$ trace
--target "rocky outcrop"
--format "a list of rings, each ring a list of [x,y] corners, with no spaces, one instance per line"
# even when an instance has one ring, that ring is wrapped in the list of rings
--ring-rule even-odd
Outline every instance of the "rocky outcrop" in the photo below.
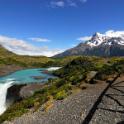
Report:
[[[43,82],[42,84],[24,84],[14,85],[9,88],[8,87],[7,96],[7,103],[12,104],[14,102],[22,100],[24,98],[25,98],[29,97],[33,95],[35,91],[41,90],[44,86]]]
[[[85,81],[88,83],[93,83],[93,80],[96,75],[98,72],[94,71],[90,71],[87,75]]]
[[[19,93],[22,98],[26,98],[32,96],[34,93],[35,92],[42,89],[44,86],[44,84],[42,83],[40,84],[29,84],[21,88],[20,92]]]
[[[19,66],[13,65],[8,65],[0,67],[0,77],[3,76],[7,75],[16,71],[23,69],[24,68]]]
[[[88,45],[83,43],[80,43],[79,45],[73,48],[69,49],[62,53],[56,55],[53,57],[62,57],[67,56],[80,55],[87,55],[88,53],[87,52],[92,48]]]
[[[14,85],[9,88],[8,87],[6,99],[7,106],[9,106],[15,102],[22,100],[22,96],[21,98],[20,93],[21,88],[25,86],[24,84],[22,85]]]

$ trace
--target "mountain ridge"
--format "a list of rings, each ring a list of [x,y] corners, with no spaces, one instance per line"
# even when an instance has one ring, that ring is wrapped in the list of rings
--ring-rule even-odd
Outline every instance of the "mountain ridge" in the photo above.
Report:
[[[124,35],[120,34],[120,35],[118,34],[114,36],[113,32],[110,32],[112,33],[108,35],[106,34],[95,33],[90,39],[84,42],[82,42],[75,47],[67,50],[64,52],[60,54],[53,56],[56,57],[62,57],[67,56],[78,55],[95,56],[109,57],[114,56],[124,56]]]

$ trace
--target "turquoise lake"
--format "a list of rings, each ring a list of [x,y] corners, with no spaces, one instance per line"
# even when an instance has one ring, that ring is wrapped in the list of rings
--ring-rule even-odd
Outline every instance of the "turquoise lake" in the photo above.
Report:
[[[23,84],[27,83],[25,84],[32,83],[40,83],[41,81],[41,83],[48,80],[50,78],[56,78],[52,75],[44,73],[44,71],[48,70],[44,68],[37,68],[35,69],[29,69],[17,71],[6,76],[2,77],[0,77],[0,83],[6,83],[8,81],[13,81],[15,85],[16,84],[22,84],[25,83]],[[38,80],[32,77],[35,76],[42,76],[43,78],[39,80]]]

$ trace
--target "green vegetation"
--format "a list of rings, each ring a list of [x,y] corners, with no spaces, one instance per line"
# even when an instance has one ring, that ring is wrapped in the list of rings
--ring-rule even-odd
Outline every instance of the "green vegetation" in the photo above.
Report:
[[[43,57],[38,57],[24,56],[20,56],[13,53],[7,50],[0,46],[0,67],[8,65],[15,65],[25,67],[41,67],[46,63],[50,61],[53,61],[53,59],[47,57],[41,56]]]
[[[78,83],[81,84],[79,83],[87,78],[87,74],[92,71],[98,71],[102,69],[104,65],[105,62],[104,61],[101,57],[101,59],[96,57],[79,57],[75,59],[70,62],[61,69],[57,70],[59,71],[54,72],[54,76],[55,75],[63,79],[64,80],[71,82],[72,85],[78,85]]]
[[[0,56],[1,62],[0,60],[0,64],[18,64],[22,66],[28,67],[37,66],[35,67],[44,66],[62,66],[64,67],[52,73],[57,76],[59,77],[55,79],[49,79],[49,80],[45,85],[43,89],[38,91],[32,96],[26,99],[24,99],[15,103],[7,109],[7,110],[4,114],[0,116],[0,123],[1,123],[6,120],[10,120],[14,118],[22,115],[30,110],[36,111],[40,106],[51,99],[51,98],[55,100],[61,100],[65,98],[73,92],[73,90],[77,88],[83,89],[87,88],[83,85],[82,84],[89,83],[91,82],[85,82],[86,79],[89,72],[94,71],[98,72],[94,78],[94,79],[101,80],[105,80],[112,75],[117,74],[121,75],[120,74],[124,73],[124,58],[113,58],[107,59],[109,58],[89,57],[85,57],[77,56],[62,58],[56,58],[36,57],[31,57],[21,56],[21,57],[14,55],[10,55],[10,57],[8,53],[8,57],[7,55],[4,59],[4,56]],[[6,57],[7,60],[5,62]]]
[[[66,64],[70,61],[71,61],[76,58],[78,57],[76,56],[61,58],[52,58],[41,56],[27,56],[17,55],[11,52],[0,46],[0,67],[2,67],[8,65],[14,65],[23,67],[27,68],[38,67],[47,67],[51,66],[49,67],[54,66],[62,66]]]
[[[55,99],[60,100],[64,99],[67,95],[66,91],[65,90],[61,90],[63,91],[59,91],[55,96]]]
[[[48,100],[47,96],[41,95],[43,96],[36,95],[38,96],[35,95],[31,97],[23,100],[14,104],[9,108],[7,110],[1,117],[0,115],[0,123],[1,123],[6,120],[10,120],[15,117],[18,117],[25,113],[29,111],[29,109],[33,108],[36,109],[40,105],[44,103]]]
[[[98,74],[96,76],[97,79],[104,80],[108,80],[106,79],[114,75],[119,75],[124,73],[124,58],[119,58],[117,59],[116,57],[114,61],[113,57],[109,62],[109,64],[104,64],[102,68],[100,69]]]

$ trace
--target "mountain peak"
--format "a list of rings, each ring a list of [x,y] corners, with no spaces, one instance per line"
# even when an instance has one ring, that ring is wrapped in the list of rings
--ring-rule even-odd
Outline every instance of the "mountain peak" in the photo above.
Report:
[[[56,57],[60,57],[74,55],[81,55],[98,56],[124,56],[124,30],[123,32],[121,31],[107,31],[106,33],[102,34],[97,32],[89,38],[91,39],[85,42],[81,43],[75,47],[64,52],[58,55],[56,55]]]
[[[102,33],[96,32],[91,38],[91,40],[87,41],[86,44],[87,44],[91,47],[93,47],[98,46],[103,44],[106,45],[110,45],[108,46],[115,44],[124,45],[124,33],[120,32],[122,33],[119,32],[109,31],[104,34],[100,34]]]
[[[94,40],[98,40],[102,37],[104,36],[98,32],[94,33],[94,34],[91,39]]]
[[[90,40],[85,43],[91,46],[91,47],[100,45],[103,41],[104,40],[103,35],[97,32],[92,36],[91,40]]]
[[[103,35],[98,32],[95,32],[93,36],[94,37],[100,37],[98,36]]]

